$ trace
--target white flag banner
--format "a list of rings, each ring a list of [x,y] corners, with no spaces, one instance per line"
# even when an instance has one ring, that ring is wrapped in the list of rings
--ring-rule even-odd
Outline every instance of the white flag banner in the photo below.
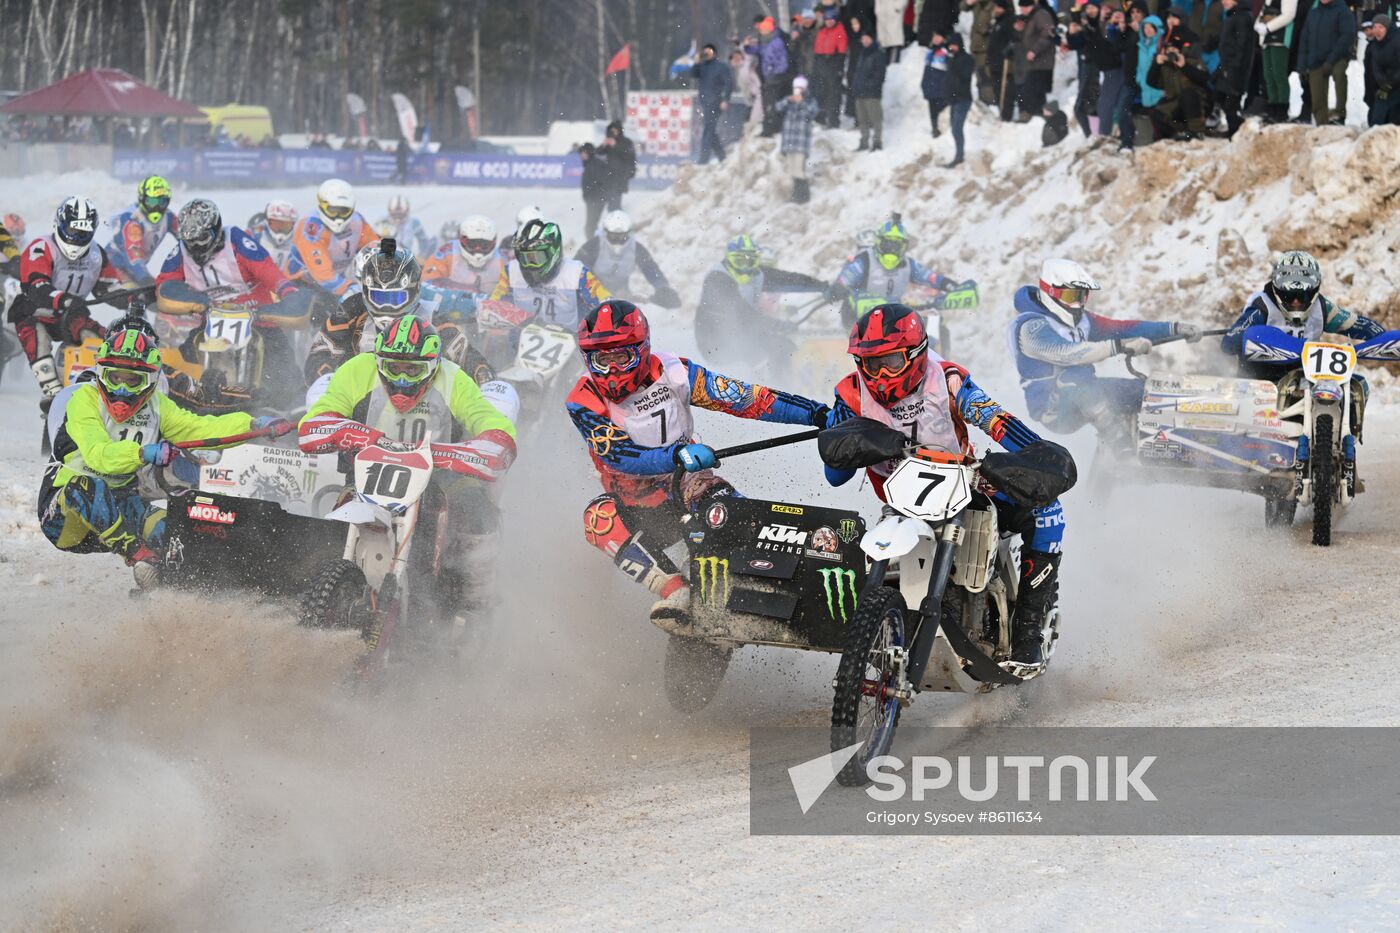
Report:
[[[395,93],[390,96],[396,110],[403,137],[412,143],[416,140],[418,124],[415,109],[407,97],[399,93]]]

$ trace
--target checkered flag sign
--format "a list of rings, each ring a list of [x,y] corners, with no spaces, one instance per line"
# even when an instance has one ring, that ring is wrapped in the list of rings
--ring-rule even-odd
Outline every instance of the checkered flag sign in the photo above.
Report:
[[[689,156],[691,151],[691,131],[694,91],[629,91],[627,97],[627,117],[625,131],[646,154],[657,156]]]

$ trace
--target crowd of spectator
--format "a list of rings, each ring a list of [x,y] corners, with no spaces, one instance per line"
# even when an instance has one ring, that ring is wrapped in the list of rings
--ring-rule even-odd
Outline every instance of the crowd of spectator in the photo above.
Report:
[[[812,125],[834,129],[852,125],[859,131],[858,151],[883,148],[885,68],[913,45],[925,55],[922,88],[935,138],[945,111],[956,150],[949,169],[965,161],[964,125],[975,102],[1005,122],[1043,120],[1042,139],[1047,146],[1061,141],[1075,124],[1085,137],[1110,137],[1124,150],[1156,140],[1233,136],[1249,115],[1267,122],[1346,123],[1348,66],[1362,53],[1367,124],[1400,123],[1400,39],[1395,34],[1395,0],[1061,0],[1059,8],[1046,0],[825,0],[794,15],[785,29],[770,16],[755,17],[750,35],[732,38],[727,54],[708,44],[692,70],[702,125],[698,162],[725,158],[725,142],[753,123],[762,137],[778,137],[797,202],[804,199]],[[1074,105],[1068,113],[1050,98],[1057,71],[1074,67]],[[747,125],[725,114],[735,102],[749,105]],[[1290,112],[1295,76],[1302,103],[1297,114]],[[971,20],[966,44],[957,27],[964,14]]]

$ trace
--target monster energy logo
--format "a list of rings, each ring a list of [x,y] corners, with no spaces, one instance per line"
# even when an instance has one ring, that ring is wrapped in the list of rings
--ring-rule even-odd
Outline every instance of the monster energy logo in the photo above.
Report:
[[[850,543],[856,538],[857,528],[855,520],[851,519],[842,519],[839,524],[839,536],[843,542]]]
[[[696,575],[699,585],[699,596],[702,604],[723,605],[727,602],[729,591],[728,571],[729,563],[728,559],[715,557],[696,558]]]
[[[818,571],[822,577],[829,615],[832,620],[836,622],[838,610],[843,624],[848,620],[848,610],[846,606],[847,592],[849,591],[852,611],[854,610],[857,598],[856,587],[856,574],[853,569],[841,568],[822,568]]]
[[[303,475],[303,493],[308,495],[314,491],[318,480],[318,473],[313,469],[305,469]]]

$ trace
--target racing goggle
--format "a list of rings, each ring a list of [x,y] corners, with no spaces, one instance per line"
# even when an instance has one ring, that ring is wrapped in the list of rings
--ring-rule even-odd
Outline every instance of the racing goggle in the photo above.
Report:
[[[267,219],[267,227],[269,231],[277,235],[282,236],[289,234],[293,231],[294,225],[294,221],[278,219],[279,220]]]
[[[334,206],[323,203],[318,204],[321,211],[328,219],[339,221],[348,219],[353,215],[354,211],[353,206]]]
[[[585,358],[591,372],[600,375],[604,375],[615,372],[626,372],[636,367],[640,359],[640,348],[636,345],[589,351],[585,351]]]
[[[905,372],[912,364],[915,358],[925,352],[927,345],[926,339],[914,348],[904,348],[880,354],[855,357],[857,365],[866,376],[873,379],[895,377]]]
[[[729,253],[727,259],[728,264],[738,272],[752,272],[758,270],[760,263],[760,255],[757,251],[743,250]]]
[[[497,241],[494,239],[479,239],[460,237],[459,242],[465,253],[476,255],[486,255],[491,253],[497,248]]]
[[[407,306],[411,300],[412,296],[410,291],[402,289],[382,289],[370,288],[365,290],[366,297],[369,303],[377,308],[402,308]]]
[[[1047,290],[1050,297],[1066,307],[1077,309],[1085,308],[1091,289],[1080,287],[1052,287]]]
[[[102,366],[98,375],[102,383],[109,391],[122,395],[140,395],[153,385],[155,376],[154,372],[107,366]]]
[[[87,229],[74,224],[59,224],[56,231],[59,237],[66,243],[76,246],[83,246],[88,244],[93,240],[95,231],[91,227],[90,222],[81,222]]]
[[[550,258],[550,254],[548,250],[542,249],[525,249],[517,251],[516,255],[522,265],[529,268],[542,267],[548,265]]]
[[[1275,287],[1275,291],[1281,303],[1295,310],[1300,310],[1311,305],[1316,293],[1314,289],[1306,286],[1296,287]]]
[[[416,360],[390,359],[380,359],[378,363],[378,370],[383,377],[392,383],[410,385],[418,383],[427,378],[433,372],[433,365],[430,361]]]
[[[171,197],[167,195],[156,197],[142,197],[140,206],[150,222],[156,222],[165,214],[171,201]]]
[[[876,247],[878,252],[883,255],[894,255],[901,258],[904,256],[907,249],[907,240],[896,238],[882,238],[877,241]]]
[[[625,246],[630,238],[630,232],[606,232],[606,238],[609,243],[615,246]]]

